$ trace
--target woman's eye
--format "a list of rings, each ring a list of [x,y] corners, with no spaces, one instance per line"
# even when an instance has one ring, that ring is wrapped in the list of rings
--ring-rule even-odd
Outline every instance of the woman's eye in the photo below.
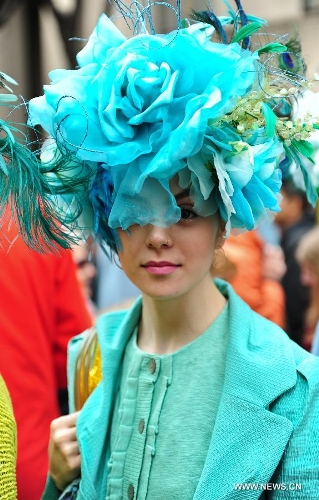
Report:
[[[195,211],[191,208],[187,207],[180,207],[181,211],[181,219],[186,220],[190,220],[195,218],[198,217],[198,216]]]

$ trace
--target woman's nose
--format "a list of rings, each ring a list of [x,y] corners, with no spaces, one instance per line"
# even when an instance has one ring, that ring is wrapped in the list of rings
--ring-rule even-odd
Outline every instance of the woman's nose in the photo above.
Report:
[[[146,237],[146,245],[150,248],[154,248],[158,249],[164,247],[170,247],[172,244],[172,240],[170,236],[169,232],[167,228],[163,228],[151,225],[148,225]]]

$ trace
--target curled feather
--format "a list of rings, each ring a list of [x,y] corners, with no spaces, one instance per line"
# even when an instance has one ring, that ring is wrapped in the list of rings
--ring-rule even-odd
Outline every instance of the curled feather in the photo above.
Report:
[[[1,121],[0,126],[2,135],[0,139],[0,217],[2,221],[9,217],[13,217],[22,238],[29,247],[39,252],[54,251],[61,247],[67,248],[76,240],[72,234],[67,232],[65,224],[71,224],[71,218],[67,219],[58,213],[51,199],[51,189],[46,177],[40,174],[41,164],[36,155],[22,143],[16,139],[21,133],[17,128],[7,122]]]
[[[229,43],[228,40],[226,32],[217,16],[211,11],[208,10],[199,12],[192,10],[191,16],[195,21],[200,22],[211,25],[215,28],[216,32],[219,36],[222,43],[227,44]]]

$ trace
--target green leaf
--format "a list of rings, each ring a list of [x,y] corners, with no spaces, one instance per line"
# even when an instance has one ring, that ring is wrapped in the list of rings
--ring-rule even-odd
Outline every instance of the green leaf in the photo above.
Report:
[[[270,43],[266,45],[257,50],[258,54],[265,53],[280,53],[288,51],[286,46],[279,43]]]
[[[186,19],[184,17],[181,21],[181,28],[183,29],[187,28],[188,24]]]
[[[269,137],[273,137],[275,133],[275,130],[277,118],[275,114],[271,108],[265,103],[263,101],[262,105],[263,113],[265,119],[265,123],[266,135]]]
[[[302,140],[298,141],[296,139],[292,139],[292,144],[297,151],[305,157],[309,159],[310,159],[314,151],[314,149],[312,145],[309,141]]]
[[[249,24],[242,27],[233,37],[231,41],[233,43],[238,42],[243,39],[258,31],[262,26],[259,22],[253,22]]]

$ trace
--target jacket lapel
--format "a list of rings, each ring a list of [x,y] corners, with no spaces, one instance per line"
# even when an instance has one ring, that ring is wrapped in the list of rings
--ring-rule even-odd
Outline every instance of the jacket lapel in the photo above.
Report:
[[[220,409],[203,472],[195,494],[194,499],[225,500],[242,498],[256,499],[260,497],[262,490],[237,490],[235,485],[264,484],[269,481],[283,453],[292,431],[292,424],[289,420],[233,396],[224,394],[220,405]]]
[[[236,296],[228,286],[219,283],[219,287],[224,295],[228,295],[231,320],[225,370],[225,380],[215,425],[206,461],[195,495],[193,500],[228,500],[241,498],[250,499],[260,498],[263,490],[240,490],[234,486],[238,484],[265,484],[270,480],[281,458],[293,429],[292,423],[287,419],[269,411],[269,405],[282,394],[296,384],[296,369],[293,351],[286,335],[282,330],[253,313],[247,305]]]
[[[98,337],[101,351],[103,378],[84,405],[77,422],[77,435],[81,452],[81,473],[83,480],[80,484],[79,500],[95,500],[99,498],[104,498],[107,475],[107,464],[108,458],[107,437],[111,422],[113,406],[118,385],[121,363],[125,347],[134,328],[138,322],[141,311],[141,300],[138,299],[133,308],[124,318],[121,324],[121,316],[123,319],[123,310],[99,318],[97,325]]]

